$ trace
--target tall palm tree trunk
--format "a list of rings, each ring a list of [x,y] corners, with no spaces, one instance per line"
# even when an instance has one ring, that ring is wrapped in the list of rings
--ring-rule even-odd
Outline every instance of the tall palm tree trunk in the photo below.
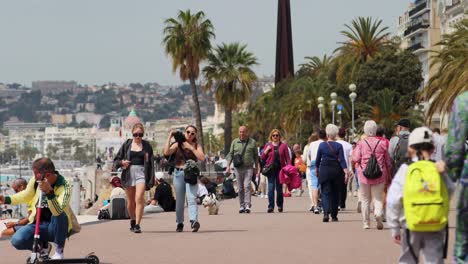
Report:
[[[191,88],[192,98],[194,105],[195,114],[197,130],[198,130],[197,137],[198,142],[201,146],[203,151],[204,151],[203,132],[203,130],[201,116],[200,106],[198,98],[198,94],[195,80],[194,76],[190,73],[190,80]]]
[[[230,147],[232,139],[232,109],[229,107],[225,107],[225,122],[224,135],[225,139],[224,146],[224,152],[226,156],[229,151],[230,151]]]

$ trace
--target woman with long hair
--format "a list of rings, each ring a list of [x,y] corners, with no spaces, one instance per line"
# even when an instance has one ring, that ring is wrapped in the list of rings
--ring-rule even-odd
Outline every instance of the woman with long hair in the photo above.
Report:
[[[338,126],[329,123],[326,127],[327,140],[321,143],[318,148],[316,159],[316,174],[318,177],[319,183],[321,187],[323,210],[324,214],[323,218],[323,222],[329,222],[330,214],[333,222],[338,222],[337,213],[338,215],[339,197],[340,191],[345,181],[345,175],[347,178],[348,172],[347,165],[344,156],[343,148],[340,143],[334,142],[338,133]]]
[[[267,213],[272,213],[274,210],[274,203],[275,199],[274,194],[276,188],[276,194],[277,196],[276,203],[278,207],[278,212],[283,212],[283,195],[282,186],[279,181],[279,173],[283,167],[291,163],[291,161],[287,144],[281,142],[281,132],[277,129],[273,129],[270,133],[269,138],[270,142],[265,145],[264,150],[260,158],[265,162],[265,166],[268,171],[268,197],[269,201]]]
[[[130,218],[130,231],[136,233],[141,233],[141,229],[140,225],[143,213],[145,203],[144,198],[144,192],[154,186],[154,158],[152,146],[148,141],[143,140],[144,134],[144,126],[140,123],[136,123],[132,129],[132,139],[128,139],[121,147],[114,160],[114,169],[122,168],[121,180],[125,188],[127,199],[127,207]]]
[[[176,134],[181,132],[171,131],[164,147],[164,155],[169,156],[175,154],[175,160],[174,181],[173,179],[176,195],[176,221],[177,225],[176,230],[178,232],[182,232],[184,227],[184,210],[185,198],[187,198],[189,216],[191,224],[192,232],[196,232],[200,229],[200,224],[198,221],[198,214],[197,197],[198,185],[186,183],[184,177],[184,167],[187,160],[199,161],[203,161],[205,158],[204,152],[197,142],[197,127],[190,125],[186,127],[183,137],[186,139],[181,141]],[[176,136],[177,141],[171,144],[172,138]]]

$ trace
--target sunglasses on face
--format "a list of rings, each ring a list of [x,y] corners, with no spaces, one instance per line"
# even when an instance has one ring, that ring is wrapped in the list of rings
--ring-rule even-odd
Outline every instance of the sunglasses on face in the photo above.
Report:
[[[190,131],[186,131],[187,135],[195,136],[197,134],[195,133]]]
[[[142,133],[133,133],[133,137],[137,137],[141,138],[145,135]]]
[[[280,135],[278,134],[273,134],[272,137],[280,137]]]

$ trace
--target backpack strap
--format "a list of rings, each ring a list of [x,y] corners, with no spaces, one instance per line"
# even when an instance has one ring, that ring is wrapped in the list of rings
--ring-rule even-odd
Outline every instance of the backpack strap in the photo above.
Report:
[[[367,140],[364,140],[371,150],[373,155],[374,153],[375,155],[375,151],[381,140],[378,140],[378,141],[373,150],[372,151],[372,147],[370,145]]]

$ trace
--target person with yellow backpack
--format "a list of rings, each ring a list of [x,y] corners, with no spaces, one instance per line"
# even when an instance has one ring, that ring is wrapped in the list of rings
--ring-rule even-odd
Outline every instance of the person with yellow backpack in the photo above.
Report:
[[[419,255],[423,257],[425,263],[442,264],[447,252],[449,200],[454,188],[453,184],[444,171],[444,162],[435,163],[429,159],[434,150],[434,145],[432,139],[432,131],[426,127],[418,127],[409,135],[408,144],[408,156],[412,158],[410,164],[402,164],[398,170],[388,190],[386,210],[387,224],[390,229],[394,242],[400,245],[402,250],[398,263],[418,263]],[[404,231],[402,235],[401,229]]]

